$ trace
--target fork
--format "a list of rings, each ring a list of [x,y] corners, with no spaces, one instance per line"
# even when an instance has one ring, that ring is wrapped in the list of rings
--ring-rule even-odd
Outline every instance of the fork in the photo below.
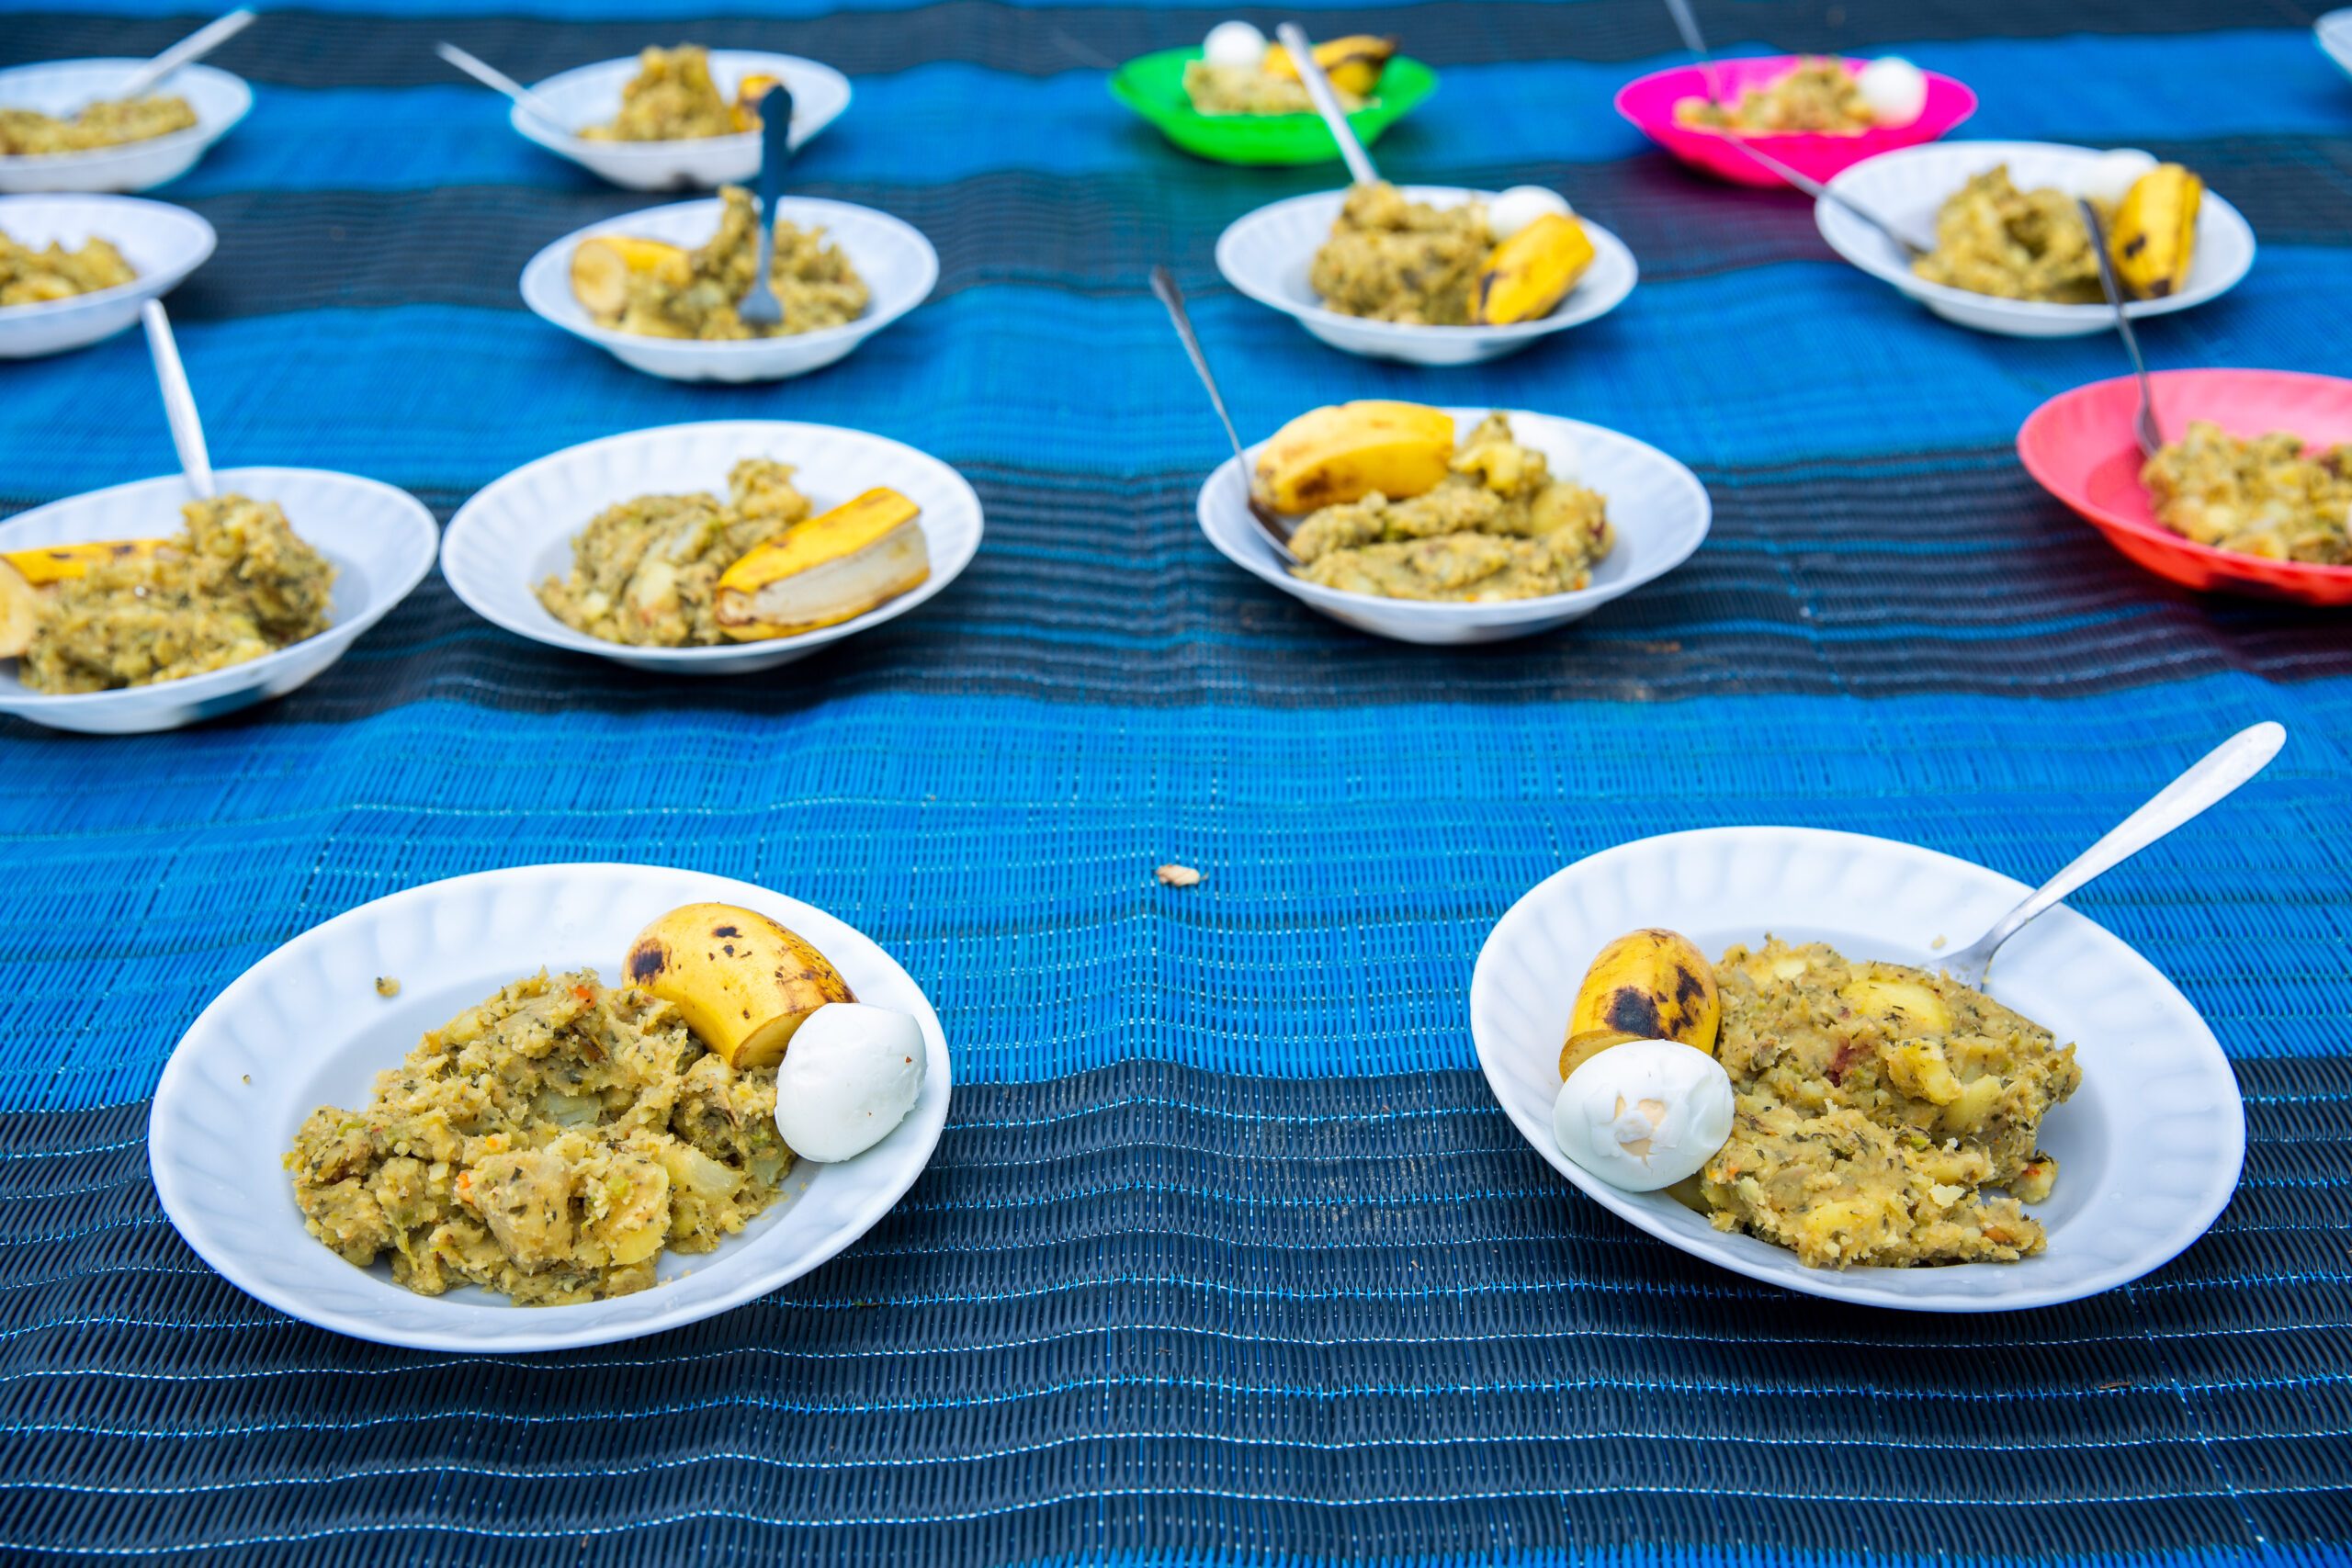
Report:
[[[752,326],[781,327],[786,318],[773,285],[775,230],[786,168],[792,154],[790,133],[792,98],[788,89],[778,82],[760,100],[757,112],[762,121],[762,156],[757,203],[759,230],[755,270],[751,291],[739,307],[740,319]]]

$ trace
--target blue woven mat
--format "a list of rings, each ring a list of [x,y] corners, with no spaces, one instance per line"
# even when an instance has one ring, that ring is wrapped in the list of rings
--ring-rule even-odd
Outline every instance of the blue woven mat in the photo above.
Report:
[[[434,578],[329,674],[285,703],[197,731],[103,743],[0,725],[0,1561],[374,1564],[980,1563],[2273,1564],[2341,1563],[2352,1551],[2351,636],[2340,615],[2179,593],[2129,567],[2018,471],[2008,442],[2041,398],[2117,369],[2112,344],[1996,341],[1943,326],[1830,260],[1799,201],[1700,185],[1646,149],[1606,107],[1617,83],[1675,57],[1656,0],[1347,8],[1445,72],[1443,90],[1380,148],[1400,177],[1555,185],[1634,245],[1645,282],[1619,313],[1515,360],[1441,375],[1338,356],[1220,286],[1209,246],[1231,217],[1332,175],[1228,171],[1176,155],[1103,93],[1099,63],[1198,36],[1222,6],[778,4],[712,19],[701,0],[338,0],[268,17],[220,56],[257,88],[254,117],[174,191],[220,227],[220,255],[173,299],[218,461],[348,467],[413,489],[443,515],[506,468],[581,438],[732,413],[840,422],[916,441],[970,473],[989,511],[975,567],[926,610],[769,678],[686,683],[553,654],[479,622]],[[490,1360],[388,1350],[318,1333],[257,1306],[201,1266],[163,1219],[145,1173],[144,1102],[180,1030],[238,972],[318,919],[400,887],[473,869],[579,857],[660,861],[756,879],[829,907],[888,945],[935,999],[958,1058],[958,1096],[934,1167],[866,1240],[787,1291],[685,1331],[589,1353]],[[1633,836],[1703,824],[1784,820],[1901,836],[2035,878],[2224,732],[2269,716],[2294,739],[2245,795],[2076,900],[2170,973],[2211,1020],[2240,1073],[2252,1139],[2243,1188],[2210,1236],[2143,1282],[2063,1310],[1970,1321],[1852,1312],[1736,1280],[1634,1233],[1565,1186],[1514,1134],[1476,1073],[1463,1004],[1478,943],[1517,894],[1565,862]],[[675,37],[802,51],[853,72],[856,102],[796,166],[805,187],[901,212],[942,250],[940,296],[833,371],[775,388],[684,388],[639,378],[524,314],[512,280],[537,246],[641,201],[527,148],[428,51],[447,36],[528,77]],[[1543,408],[1638,433],[1693,464],[1716,499],[1716,532],[1686,569],[1555,638],[1449,653],[1359,638],[1225,566],[1190,516],[1221,439],[1141,279],[1154,260],[1178,269],[1247,430],[1366,393]],[[2239,291],[2143,331],[2157,364],[2352,367],[2352,92],[2283,6],[1743,2],[1703,8],[1721,39],[1907,53],[1978,88],[1977,134],[2148,145],[2199,166],[2253,219],[2265,251]],[[141,345],[0,367],[0,513],[170,466]],[[175,0],[0,0],[0,61],[153,51],[194,25]],[[1170,859],[1207,873],[1181,892],[1150,876]]]

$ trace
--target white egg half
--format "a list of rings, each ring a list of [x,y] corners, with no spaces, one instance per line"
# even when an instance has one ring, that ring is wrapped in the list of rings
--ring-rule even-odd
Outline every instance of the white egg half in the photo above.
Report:
[[[1573,215],[1570,204],[1556,192],[1546,187],[1518,185],[1500,193],[1487,204],[1487,224],[1496,242],[1508,241],[1544,214]]]
[[[1266,36],[1255,26],[1242,20],[1229,20],[1216,25],[1207,33],[1204,45],[1203,59],[1211,65],[1250,68],[1261,64],[1269,46]]]
[[[2134,149],[2120,149],[2101,153],[2078,180],[2076,194],[2110,205],[2120,204],[2133,184],[2158,166],[2158,160],[2149,152]]]
[[[1724,1143],[1733,1126],[1736,1099],[1725,1069],[1711,1055],[1681,1043],[1645,1039],[1603,1049],[1577,1067],[1564,1085],[1555,1108],[1555,1134],[1568,1157],[1603,1180],[1626,1190],[1649,1192],[1696,1174]]]
[[[847,1159],[876,1145],[902,1121],[919,1096],[926,1066],[926,1047],[919,1026],[910,1016],[859,1003],[832,1003],[817,1009],[792,1035],[777,1074],[775,1121],[781,1136],[796,1155],[822,1163]]]
[[[1876,124],[1893,127],[1909,125],[1917,119],[1926,107],[1928,83],[1919,67],[1900,57],[1887,56],[1869,62],[1857,75],[1857,86]]]

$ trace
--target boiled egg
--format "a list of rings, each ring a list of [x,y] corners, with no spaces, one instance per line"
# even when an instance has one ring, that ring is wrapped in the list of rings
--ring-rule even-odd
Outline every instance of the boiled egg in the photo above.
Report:
[[[918,1023],[908,1015],[873,1005],[836,1002],[817,1008],[793,1034],[777,1072],[775,1122],[785,1143],[798,1156],[821,1163],[846,1160],[876,1145],[903,1120],[918,1097],[924,1077],[927,1049]]]
[[[1555,1135],[1567,1157],[1610,1184],[1630,1191],[1657,1190],[1696,1174],[1725,1142],[1733,1127],[1736,1100],[1727,1073],[1711,1055],[1678,1042],[1642,1039],[1609,1047],[1589,1057],[1570,1075],[1555,1104]]]
[[[2134,149],[2120,149],[2100,153],[2076,182],[2076,194],[2112,206],[2120,203],[2134,183],[2158,166],[2158,160],[2149,152]]]
[[[1890,56],[1871,61],[1858,73],[1856,85],[1877,125],[1906,126],[1917,120],[1925,109],[1928,93],[1927,76],[1917,66],[1901,57]]]
[[[1203,59],[1212,66],[1254,68],[1261,64],[1269,46],[1266,37],[1258,28],[1245,21],[1231,20],[1216,24],[1207,34],[1204,43]]]
[[[1574,216],[1569,203],[1556,192],[1544,186],[1517,186],[1499,193],[1487,206],[1487,225],[1494,241],[1500,243],[1510,239],[1544,215]]]

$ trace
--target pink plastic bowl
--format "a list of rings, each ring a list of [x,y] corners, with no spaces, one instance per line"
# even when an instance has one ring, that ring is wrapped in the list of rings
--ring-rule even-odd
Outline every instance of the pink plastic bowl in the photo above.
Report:
[[[2038,483],[2099,529],[2123,555],[2161,576],[2196,590],[2240,592],[2323,605],[2352,604],[2352,567],[2277,561],[2198,544],[2157,523],[2138,477],[2142,462],[2132,431],[2137,392],[2132,378],[2088,384],[2054,397],[2029,416],[2017,437],[2020,459]],[[2163,371],[2154,375],[2157,423],[2168,439],[2177,439],[2191,419],[2210,420],[2240,438],[2285,430],[2319,447],[2352,441],[2352,380],[2317,375],[2248,369]]]
[[[1641,131],[1687,164],[1734,183],[1767,188],[1783,186],[1781,179],[1739,152],[1722,131],[1681,125],[1674,118],[1674,105],[1686,98],[1705,98],[1708,85],[1701,66],[1687,65],[1653,73],[1627,84],[1614,98],[1617,110]],[[1928,71],[1928,96],[1921,115],[1908,126],[1874,128],[1851,136],[1808,132],[1750,136],[1744,139],[1780,162],[1824,183],[1843,170],[1874,155],[1938,140],[1969,118],[1977,107],[1975,94],[1955,79]],[[1733,99],[1745,87],[1765,85],[1794,69],[1806,56],[1779,56],[1717,60],[1711,67],[1719,98]],[[1845,59],[1849,70],[1859,70],[1867,61]]]

